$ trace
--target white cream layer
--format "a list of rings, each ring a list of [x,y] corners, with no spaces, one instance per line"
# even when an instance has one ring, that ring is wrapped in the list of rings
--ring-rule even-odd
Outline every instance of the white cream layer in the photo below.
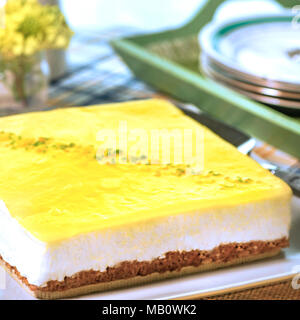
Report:
[[[221,244],[236,242],[247,242],[255,240],[265,241],[288,237],[290,222],[290,204],[285,200],[273,199],[220,209],[184,213],[176,216],[161,218],[157,220],[140,223],[135,225],[118,227],[117,229],[107,230],[85,234],[66,240],[54,245],[48,245],[31,236],[9,213],[4,203],[0,201],[0,254],[6,262],[13,266],[16,266],[21,275],[27,278],[30,284],[44,286],[50,280],[63,281],[65,276],[71,276],[78,272],[86,270],[94,270],[105,271],[107,267],[112,267],[123,261],[150,261],[158,257],[163,257],[165,253],[171,251],[210,250]]]

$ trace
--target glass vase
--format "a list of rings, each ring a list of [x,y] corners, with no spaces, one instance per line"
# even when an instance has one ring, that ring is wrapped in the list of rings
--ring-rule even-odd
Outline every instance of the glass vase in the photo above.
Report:
[[[49,70],[47,62],[42,53],[38,53],[30,56],[21,56],[5,61],[4,59],[0,61],[2,69],[2,81],[3,85],[7,90],[6,95],[1,91],[1,96],[6,98],[2,100],[1,104],[3,108],[3,103],[8,109],[9,107],[16,108],[33,108],[37,109],[46,105],[48,94],[48,86]]]

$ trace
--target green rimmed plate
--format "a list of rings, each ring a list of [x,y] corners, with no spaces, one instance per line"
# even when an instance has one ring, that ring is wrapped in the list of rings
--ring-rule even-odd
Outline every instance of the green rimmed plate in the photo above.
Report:
[[[232,77],[258,85],[270,88],[300,93],[300,23],[298,23],[294,15],[284,13],[282,14],[243,18],[232,21],[219,24],[209,24],[202,31],[199,36],[199,40],[203,53],[211,63],[216,65],[222,70],[232,75]]]

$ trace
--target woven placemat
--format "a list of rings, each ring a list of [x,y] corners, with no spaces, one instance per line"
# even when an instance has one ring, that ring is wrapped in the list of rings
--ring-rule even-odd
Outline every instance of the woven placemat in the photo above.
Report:
[[[270,285],[266,285],[258,288],[252,288],[235,292],[218,295],[210,297],[201,298],[201,300],[300,300],[300,289],[295,290],[292,286],[292,279],[282,281]]]

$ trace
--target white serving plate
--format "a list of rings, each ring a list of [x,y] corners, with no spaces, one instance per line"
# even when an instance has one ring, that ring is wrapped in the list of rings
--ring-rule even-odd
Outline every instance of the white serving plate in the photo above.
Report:
[[[97,300],[101,299],[108,300],[117,300],[156,299],[192,298],[211,295],[238,290],[242,288],[253,287],[268,283],[275,282],[281,279],[293,278],[300,270],[300,198],[294,197],[292,203],[292,220],[290,248],[282,250],[282,253],[276,257],[246,264],[192,275],[133,287],[79,297],[74,299],[87,300]],[[28,300],[35,299],[23,289],[6,273],[5,278],[6,289],[0,289],[0,300]]]

